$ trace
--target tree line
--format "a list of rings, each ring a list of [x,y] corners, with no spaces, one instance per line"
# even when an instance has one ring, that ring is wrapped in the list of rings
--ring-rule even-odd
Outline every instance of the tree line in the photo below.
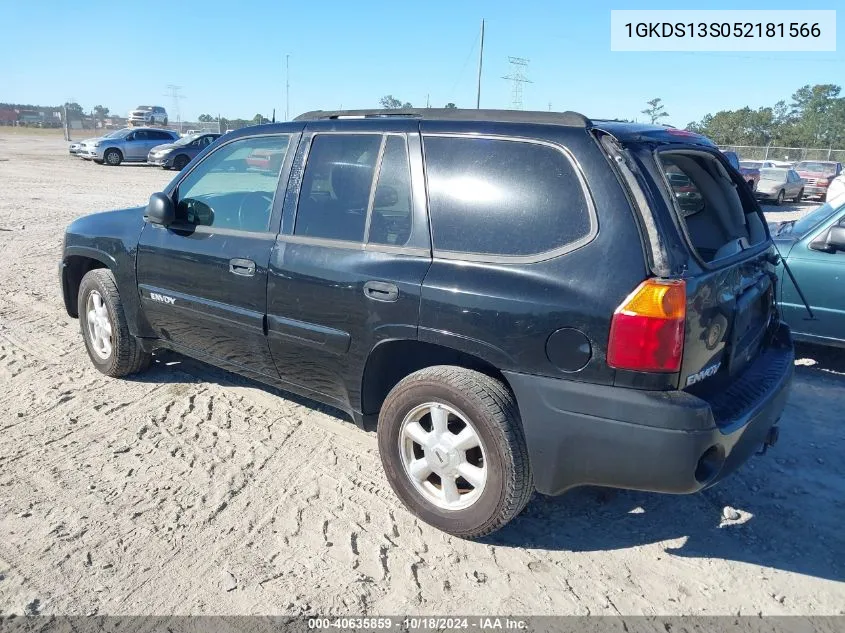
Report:
[[[845,149],[845,97],[840,96],[841,87],[833,84],[804,85],[793,93],[789,102],[781,100],[770,107],[751,108],[747,106],[737,110],[724,110],[705,115],[701,120],[689,123],[685,129],[705,135],[721,145],[743,145],[824,148]]]

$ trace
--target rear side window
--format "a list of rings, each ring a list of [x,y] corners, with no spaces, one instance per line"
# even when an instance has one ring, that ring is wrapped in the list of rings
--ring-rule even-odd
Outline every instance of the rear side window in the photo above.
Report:
[[[410,169],[407,145],[404,136],[391,135],[387,137],[373,202],[373,207],[370,222],[369,243],[404,246],[410,237],[412,225],[412,206]]]
[[[426,136],[424,140],[428,194],[434,246],[435,250],[495,256],[529,256],[554,251],[588,238],[591,232],[591,215],[582,185],[573,165],[561,150],[544,144],[512,140],[439,136]]]
[[[313,139],[305,167],[293,234],[318,238],[363,242],[367,213],[376,164],[382,140],[382,135],[358,134],[318,134]]]

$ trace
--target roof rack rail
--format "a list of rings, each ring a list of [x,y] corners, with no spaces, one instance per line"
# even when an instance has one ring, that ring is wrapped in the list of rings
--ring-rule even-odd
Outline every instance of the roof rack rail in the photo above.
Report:
[[[404,117],[425,120],[451,120],[542,123],[587,128],[592,128],[592,121],[583,115],[573,111],[557,112],[479,109],[440,108],[404,108],[400,109],[372,109],[327,111],[317,110],[304,113],[296,117],[294,121],[333,120]]]

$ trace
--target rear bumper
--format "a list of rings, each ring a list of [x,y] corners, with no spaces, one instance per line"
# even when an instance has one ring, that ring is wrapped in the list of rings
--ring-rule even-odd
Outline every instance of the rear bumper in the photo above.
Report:
[[[794,353],[788,328],[782,326],[778,345],[766,349],[726,391],[710,402],[683,391],[658,392],[637,390],[505,372],[518,401],[537,490],[544,494],[555,495],[577,486],[592,485],[670,493],[693,493],[715,483],[735,470],[766,442],[784,407],[793,373]]]

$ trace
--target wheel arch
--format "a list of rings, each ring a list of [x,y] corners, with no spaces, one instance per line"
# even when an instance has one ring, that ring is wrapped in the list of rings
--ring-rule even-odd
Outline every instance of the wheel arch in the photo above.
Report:
[[[67,313],[73,318],[78,318],[78,307],[77,302],[79,289],[82,278],[91,270],[99,268],[107,268],[114,273],[116,262],[113,257],[106,253],[92,249],[81,247],[69,247],[66,251],[62,264],[61,278],[63,297]]]
[[[488,361],[474,355],[455,349],[423,341],[408,339],[393,339],[383,341],[376,345],[370,353],[365,364],[361,384],[361,408],[366,426],[371,426],[387,395],[396,384],[410,374],[425,368],[438,365],[451,365],[473,370],[499,380],[512,392],[508,381],[498,368]]]

